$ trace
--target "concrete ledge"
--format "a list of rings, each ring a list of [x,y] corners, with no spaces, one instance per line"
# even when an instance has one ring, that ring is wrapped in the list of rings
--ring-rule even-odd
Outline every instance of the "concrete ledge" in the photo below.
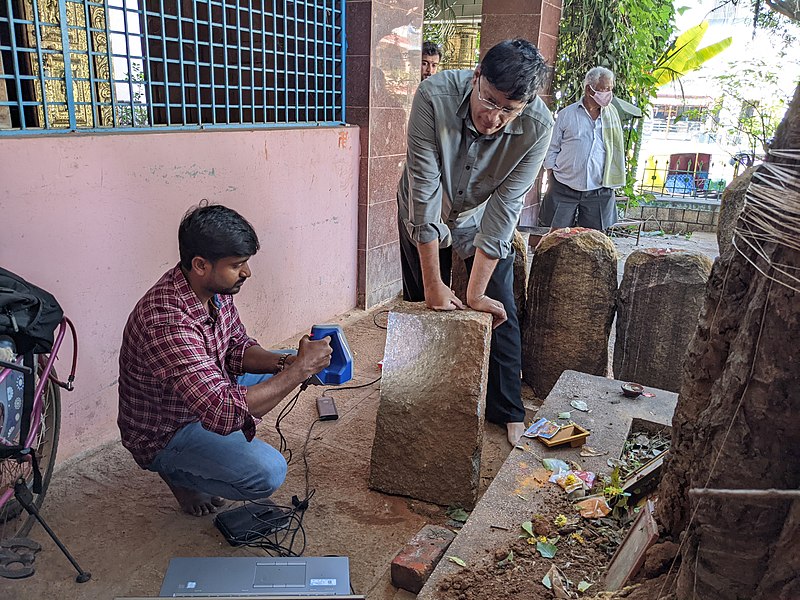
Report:
[[[486,567],[493,558],[492,550],[508,545],[518,537],[520,524],[538,512],[544,512],[543,495],[553,492],[547,486],[563,492],[547,481],[548,472],[543,469],[531,452],[542,458],[556,458],[581,464],[584,469],[596,472],[609,472],[606,461],[610,457],[619,457],[634,419],[647,421],[663,426],[670,426],[677,400],[677,394],[648,387],[656,397],[631,399],[621,395],[620,381],[565,370],[538,412],[539,417],[555,418],[559,412],[570,411],[573,421],[592,432],[586,442],[592,447],[610,452],[606,455],[598,457],[580,457],[580,448],[561,447],[549,449],[536,440],[523,438],[522,445],[532,451],[513,450],[448,550],[448,554],[459,556],[474,568]],[[461,568],[451,561],[441,561],[418,596],[418,600],[434,600],[440,595],[437,589],[439,582]],[[589,405],[590,412],[579,412],[570,406],[570,401],[581,399]],[[489,525],[505,527],[508,531],[493,528]]]

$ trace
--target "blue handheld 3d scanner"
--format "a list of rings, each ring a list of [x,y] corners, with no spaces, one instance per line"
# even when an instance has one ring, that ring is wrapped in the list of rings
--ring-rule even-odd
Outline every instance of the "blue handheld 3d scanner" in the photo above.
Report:
[[[334,324],[313,325],[309,337],[313,340],[319,340],[325,337],[330,337],[330,344],[333,350],[329,366],[311,378],[310,384],[318,385],[339,385],[352,380],[352,372],[353,358],[341,326]]]

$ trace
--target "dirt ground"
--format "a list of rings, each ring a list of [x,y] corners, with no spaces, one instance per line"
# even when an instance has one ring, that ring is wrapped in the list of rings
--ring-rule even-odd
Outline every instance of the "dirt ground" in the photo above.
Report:
[[[40,526],[35,526],[31,536],[43,545],[33,577],[16,581],[0,579],[0,598],[7,600],[68,599],[83,600],[109,600],[119,596],[157,596],[169,558],[181,556],[227,556],[264,555],[262,550],[229,546],[208,516],[197,518],[182,513],[166,487],[155,474],[139,469],[118,442],[58,466],[42,509],[43,516],[92,577],[88,583],[75,583],[75,572]],[[379,397],[379,382],[358,389],[329,392],[335,398],[340,419],[316,424],[309,440],[307,456],[309,488],[316,490],[304,518],[306,556],[345,555],[349,558],[353,590],[373,600],[409,600],[415,596],[391,586],[388,564],[407,541],[426,524],[452,525],[443,507],[375,492],[367,488],[370,454]],[[378,362],[384,353],[385,331],[378,326],[385,323],[386,306],[367,312],[355,310],[339,317],[355,357],[355,376],[350,385],[368,384],[380,376]],[[294,454],[287,480],[274,499],[280,504],[289,504],[293,495],[304,496],[306,475],[301,449],[316,415],[315,400],[323,390],[312,387],[302,394],[294,410],[283,420],[282,429]],[[502,428],[487,423],[482,459],[481,487],[485,490],[510,450]],[[639,247],[689,247],[716,256],[716,241],[713,234],[696,234],[688,240],[682,236],[643,237]],[[259,425],[259,436],[276,446],[279,442],[272,416]],[[614,239],[623,258],[634,248],[632,239]],[[602,559],[592,556],[591,563],[601,570]],[[530,551],[521,545],[514,550],[521,556]],[[544,572],[532,575],[537,586]],[[587,555],[575,546],[576,557]],[[294,338],[279,346],[297,343]],[[530,390],[525,391],[526,399],[531,400]]]

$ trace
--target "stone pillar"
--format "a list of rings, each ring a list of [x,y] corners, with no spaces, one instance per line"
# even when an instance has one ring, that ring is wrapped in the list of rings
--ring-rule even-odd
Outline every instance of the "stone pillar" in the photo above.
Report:
[[[359,174],[358,305],[368,308],[396,295],[402,287],[397,225],[396,188],[405,158],[406,144],[406,127],[412,99],[420,79],[422,4],[408,0],[393,0],[391,4],[370,0],[347,0],[347,75],[346,80],[347,122],[359,126],[361,155]]]
[[[617,299],[617,317],[613,367],[615,378],[679,393],[682,382],[684,357],[697,325],[705,294],[706,285],[712,269],[712,260],[700,252],[662,249],[635,250],[626,260],[624,274]]]
[[[572,370],[605,377],[608,369],[608,341],[614,314],[614,306],[617,287],[617,252],[612,242],[601,232],[584,228],[559,229],[545,236],[534,251],[530,273],[525,323],[522,342],[522,360],[523,378],[533,389],[538,398],[545,398],[564,370]]]
[[[389,313],[380,401],[372,450],[369,487],[383,492],[407,496],[441,505],[458,505],[470,510],[476,502],[479,481],[491,328],[491,315],[470,310],[441,312],[426,309],[423,303],[404,303]]]
[[[514,272],[514,297],[519,321],[521,327],[524,318],[529,268],[528,261],[526,236],[515,230],[512,242],[515,251]],[[462,302],[466,302],[466,297],[468,278],[465,262],[454,251],[452,262],[451,288]]]
[[[528,40],[539,48],[548,65],[554,66],[557,49],[559,24],[561,17],[563,4],[563,0],[483,0],[482,5],[481,40],[481,55],[494,45],[506,39],[521,37]],[[533,226],[538,225],[539,203],[539,192],[541,188],[540,176],[526,198],[520,221],[520,225]],[[552,106],[552,95],[550,85],[539,94],[548,106]]]

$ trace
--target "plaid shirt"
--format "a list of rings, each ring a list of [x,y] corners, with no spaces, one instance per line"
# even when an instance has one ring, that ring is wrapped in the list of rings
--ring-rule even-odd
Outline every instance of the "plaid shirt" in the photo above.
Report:
[[[136,305],[125,326],[119,361],[119,408],[118,423],[123,444],[141,467],[147,468],[155,457],[169,442],[177,430],[191,422],[200,421],[205,429],[223,435],[241,429],[249,442],[255,434],[255,421],[246,404],[246,388],[235,383],[235,377],[243,372],[243,357],[245,350],[257,342],[248,337],[230,295],[215,295],[211,315],[196,296],[178,265],[163,275]]]

